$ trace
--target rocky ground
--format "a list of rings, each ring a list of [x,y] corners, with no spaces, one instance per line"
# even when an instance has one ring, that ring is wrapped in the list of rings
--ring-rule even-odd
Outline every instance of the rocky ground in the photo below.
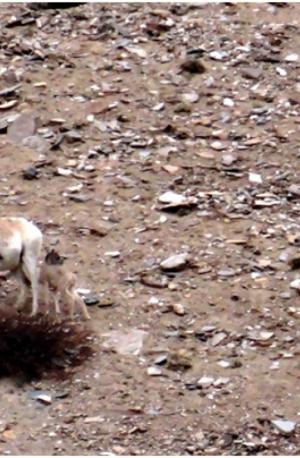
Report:
[[[73,8],[50,8],[50,4],[1,4],[0,9],[0,190],[2,215],[23,215],[35,221],[45,234],[45,246],[54,248],[66,257],[66,265],[78,275],[78,287],[85,289],[96,340],[94,357],[83,365],[72,379],[59,382],[44,380],[20,386],[8,378],[0,381],[0,453],[5,454],[54,454],[58,455],[125,454],[244,454],[296,454],[300,452],[299,326],[300,256],[300,184],[299,171],[300,85],[300,5],[281,3],[256,4],[82,4]],[[14,283],[1,284],[2,303],[16,291]]]

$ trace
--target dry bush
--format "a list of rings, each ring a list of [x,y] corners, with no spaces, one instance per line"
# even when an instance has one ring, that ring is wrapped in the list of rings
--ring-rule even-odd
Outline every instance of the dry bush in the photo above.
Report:
[[[76,368],[83,363],[93,355],[93,336],[91,330],[86,325],[65,320],[58,321],[46,315],[29,316],[12,310],[0,311],[0,376],[9,376],[15,378],[25,378],[26,380],[39,379],[43,377],[54,378],[64,378],[72,374]]]

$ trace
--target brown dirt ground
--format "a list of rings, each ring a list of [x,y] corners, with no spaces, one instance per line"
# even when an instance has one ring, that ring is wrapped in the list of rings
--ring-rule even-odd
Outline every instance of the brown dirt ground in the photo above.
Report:
[[[42,151],[12,142],[5,130],[0,136],[0,192],[3,215],[23,215],[35,221],[44,231],[47,247],[52,246],[67,256],[67,265],[78,274],[78,285],[113,299],[115,306],[101,307],[91,306],[92,325],[98,339],[95,357],[80,368],[72,380],[56,383],[45,380],[18,388],[9,378],[0,382],[0,453],[5,454],[91,455],[96,454],[296,454],[300,452],[300,425],[289,435],[281,434],[270,421],[282,418],[299,422],[300,408],[299,373],[299,295],[288,285],[297,275],[280,255],[288,249],[295,250],[290,235],[299,232],[299,200],[287,190],[293,184],[298,184],[300,112],[299,62],[285,62],[286,55],[299,52],[300,5],[274,6],[267,4],[210,4],[195,6],[172,4],[88,4],[66,10],[28,10],[33,22],[7,27],[12,18],[27,10],[25,4],[4,4],[0,6],[0,91],[15,84],[5,68],[16,72],[22,86],[17,94],[0,98],[0,104],[16,98],[18,104],[0,112],[0,119],[29,110],[37,114],[39,129],[50,129],[55,136],[73,129],[79,130],[81,141],[63,140],[57,148]],[[139,356],[124,356],[105,347],[105,331],[141,329],[149,334]],[[162,279],[158,263],[171,254],[189,251],[192,265],[167,277],[168,287],[149,287],[140,281],[143,270]],[[168,190],[198,197],[198,207],[182,213],[161,211],[156,198]],[[204,48],[205,74],[193,74],[179,71],[188,49]],[[162,365],[160,377],[148,375],[147,369],[161,353],[170,361],[183,350],[192,367]],[[65,393],[65,397],[45,406],[28,398],[28,390],[34,388]],[[79,230],[79,226],[110,222],[108,234],[102,237]],[[70,200],[67,188],[81,183],[86,202]],[[23,180],[22,171],[30,165],[37,165],[40,174],[38,180]],[[195,383],[203,376],[230,379],[202,388]],[[252,341],[248,334],[254,330],[274,333],[267,341]],[[258,207],[254,202],[269,192],[278,205]],[[257,80],[242,77],[243,66],[262,70]],[[200,99],[182,107],[181,94],[196,92]],[[238,157],[233,167],[223,167],[221,157],[227,152]],[[224,50],[229,56],[223,61],[210,59],[209,51]],[[248,171],[260,174],[263,181],[259,186],[248,181]],[[172,311],[173,303],[182,303],[187,311],[182,317]],[[169,20],[154,37],[146,31]],[[57,175],[57,167],[72,169],[72,176]],[[213,346],[212,337],[224,331],[225,339]],[[210,147],[214,141],[221,141],[225,149],[220,152]],[[236,101],[234,107],[223,106],[224,96]],[[93,113],[102,130],[86,117]],[[121,252],[117,258],[104,254],[112,250]],[[177,166],[172,175],[163,167],[167,165]],[[218,271],[232,269],[232,276],[223,276]],[[286,69],[288,76],[280,76],[276,67]],[[217,364],[223,360],[230,362],[229,368]],[[251,43],[251,51],[237,49]],[[151,109],[163,101],[162,111]],[[3,287],[2,298],[11,286]],[[99,151],[87,157],[89,149]],[[165,147],[174,147],[167,155]]]

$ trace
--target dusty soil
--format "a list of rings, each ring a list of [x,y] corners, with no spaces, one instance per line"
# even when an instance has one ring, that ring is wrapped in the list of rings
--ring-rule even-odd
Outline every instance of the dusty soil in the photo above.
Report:
[[[198,5],[170,4],[87,4],[65,9],[35,8],[20,4],[1,4],[0,27],[0,138],[1,202],[3,215],[23,215],[35,221],[45,234],[45,247],[53,247],[66,256],[66,265],[78,275],[78,287],[90,289],[100,302],[89,307],[96,336],[95,357],[82,366],[71,380],[56,383],[46,380],[20,386],[8,378],[0,383],[0,453],[5,454],[153,454],[296,454],[300,452],[299,325],[299,293],[289,285],[299,277],[297,254],[300,230],[299,128],[300,124],[299,34],[300,8],[299,4],[227,4]],[[162,271],[160,261],[179,253],[188,253],[188,259],[178,270]],[[158,198],[169,190],[191,199],[171,208]],[[46,404],[30,398],[31,390],[45,390],[53,398]],[[17,293],[13,283],[1,284],[1,298]],[[280,420],[288,421],[289,433],[272,422]],[[115,345],[106,335],[114,331]],[[181,197],[167,194],[167,200]]]

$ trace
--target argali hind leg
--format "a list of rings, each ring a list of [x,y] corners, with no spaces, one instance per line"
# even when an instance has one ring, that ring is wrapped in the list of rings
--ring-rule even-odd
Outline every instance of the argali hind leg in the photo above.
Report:
[[[67,289],[66,293],[70,298],[71,299],[70,304],[71,304],[70,311],[71,309],[70,315],[72,319],[74,318],[74,314],[75,304],[79,305],[80,309],[80,311],[86,320],[90,320],[92,318],[91,317],[84,302],[77,292],[73,289],[71,291]]]
[[[38,265],[39,257],[42,245],[43,235],[36,225],[22,217],[0,217],[0,271],[9,271],[12,275],[16,276],[20,284],[21,288],[17,301],[18,308],[26,300],[25,287],[31,286],[32,292],[32,310],[31,315],[36,315],[38,308],[38,274],[39,276]]]
[[[83,315],[86,320],[90,320],[91,318],[91,317],[87,309],[87,307],[85,303],[81,297],[80,297],[78,293],[74,292],[77,297],[78,298],[77,303],[79,303],[81,310],[81,311]]]
[[[14,275],[20,286],[20,290],[17,298],[15,306],[16,310],[20,310],[24,307],[29,287],[29,283],[26,276],[24,275],[23,271],[19,268],[15,271]]]
[[[36,315],[38,308],[38,302],[39,282],[38,284],[39,274],[38,261],[42,245],[42,237],[33,240],[25,244],[22,259],[21,265],[22,271],[26,278],[30,281],[32,292],[32,310],[30,316]]]

